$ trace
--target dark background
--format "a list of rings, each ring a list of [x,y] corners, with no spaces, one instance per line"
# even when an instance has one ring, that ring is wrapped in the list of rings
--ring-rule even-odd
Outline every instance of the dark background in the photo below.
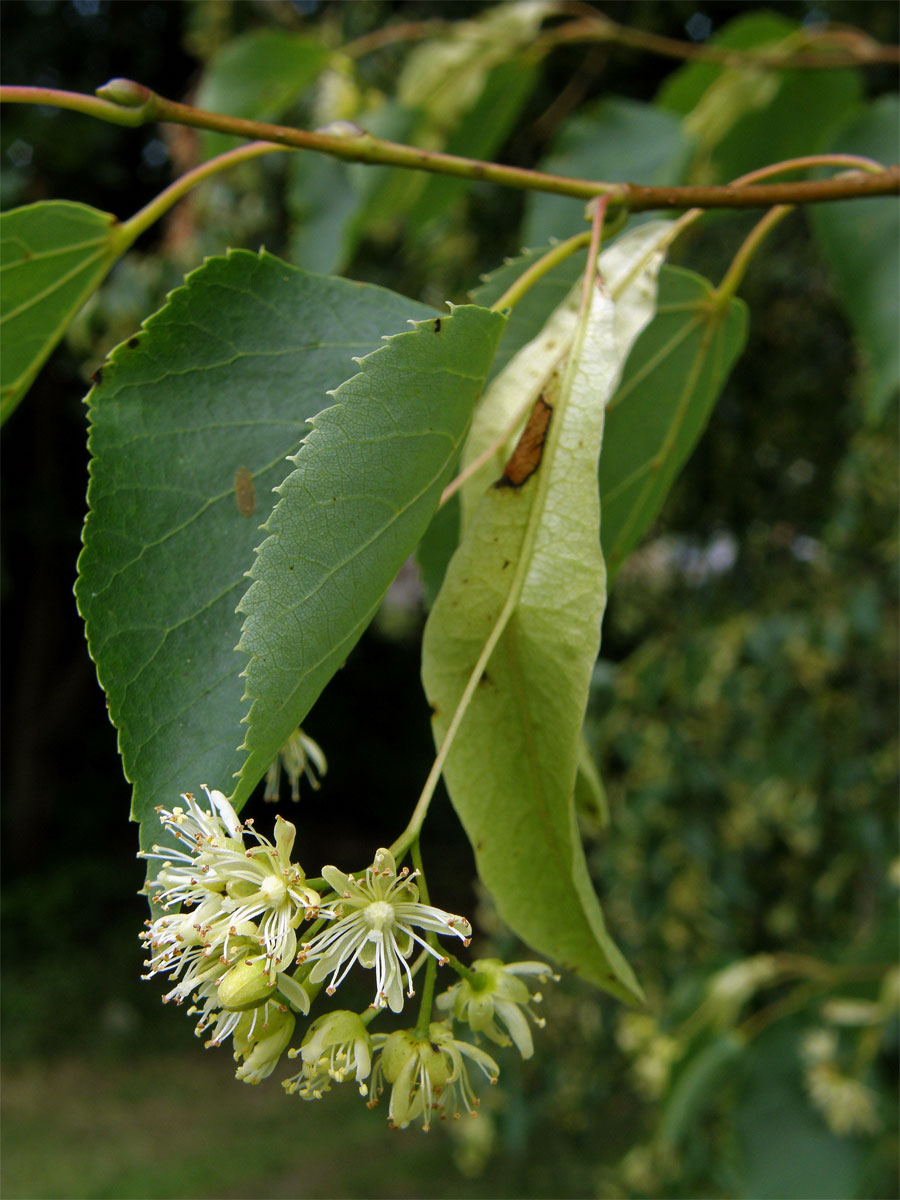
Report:
[[[46,1079],[48,1110],[72,1104],[89,1079],[105,1119],[131,1102],[126,1092],[104,1092],[104,1063],[141,1062],[145,1080],[194,1104],[217,1092],[228,1066],[209,1067],[183,1018],[159,1006],[157,982],[141,983],[137,932],[146,914],[126,785],[72,595],[86,487],[84,380],[125,311],[57,349],[2,434],[4,1054],[12,1072],[8,1136],[28,1144],[29,1089]],[[835,696],[860,695],[867,714],[857,741],[839,745],[845,767],[889,745],[895,726],[895,574],[884,559],[893,524],[890,465],[896,441],[896,416],[860,445],[853,340],[801,217],[793,217],[778,229],[741,289],[751,308],[751,340],[705,436],[666,507],[657,533],[687,534],[701,547],[726,530],[738,548],[735,568],[699,587],[677,575],[652,595],[639,580],[610,601],[603,660],[626,680],[633,651],[653,637],[661,658],[687,645],[737,612],[756,612],[777,658],[785,640],[763,617],[802,606],[816,589],[833,588],[835,606],[857,605],[855,640],[821,685]],[[217,19],[233,33],[265,23],[339,20],[348,39],[400,15],[407,20],[477,13],[481,3],[193,4],[50,0],[9,0],[1,6],[3,81],[89,92],[112,76],[127,75],[176,100],[191,92],[202,65],[198,54]],[[323,803],[304,793],[300,842],[305,862],[363,860],[363,850],[394,838],[430,766],[431,741],[418,679],[420,608],[401,601],[391,617],[375,624],[317,705],[306,728],[326,746],[331,764]],[[400,1140],[409,1163],[368,1180],[356,1175],[339,1147],[345,1103],[328,1127],[305,1106],[301,1116],[338,1155],[301,1181],[254,1149],[261,1166],[239,1192],[213,1173],[138,1174],[87,1175],[68,1195],[154,1195],[167,1177],[175,1195],[510,1195],[602,1194],[589,1134],[552,1125],[547,1146],[588,1164],[554,1180],[537,1174],[522,1132],[535,1126],[506,1114],[499,1162],[479,1181],[437,1176],[407,1136]],[[9,105],[2,130],[5,206],[59,196],[127,216],[171,179],[171,166],[154,127],[131,131],[48,109]],[[651,924],[674,880],[665,867],[668,844],[704,827],[722,800],[729,726],[752,725],[764,753],[774,734],[734,700],[709,763],[698,765],[686,738],[678,785],[689,795],[682,830],[648,822],[632,834],[649,860],[633,906]],[[751,954],[783,944],[769,909],[805,883],[790,877],[791,845],[778,836],[747,853],[727,912],[734,918],[715,955]],[[629,737],[646,722],[690,719],[691,681],[671,682],[660,667],[637,679],[632,721],[597,734],[611,797],[631,789]],[[440,264],[449,296],[462,300],[468,283],[516,249],[522,197],[476,188],[471,223],[480,233],[461,262]],[[471,855],[444,798],[429,819],[424,845],[458,912],[474,910]],[[539,120],[584,60],[584,49],[562,49],[550,58],[541,87],[502,157],[534,166],[547,145]],[[598,59],[596,77],[586,76],[583,99],[606,92],[649,101],[675,63],[617,50]],[[637,2],[593,6],[626,23],[683,39],[687,20],[702,10],[714,30],[755,5]],[[766,5],[797,20],[815,17],[851,23],[883,41],[897,41],[897,10],[892,4],[820,2]],[[390,245],[363,244],[349,272],[416,296],[424,285],[422,266],[400,260]],[[151,307],[134,311],[132,329],[178,280],[179,265],[164,225],[144,236],[136,254],[166,260],[145,285]],[[741,237],[738,217],[691,248],[688,263],[718,279]],[[814,581],[791,548],[797,536],[831,541],[841,558],[840,578]],[[885,854],[893,836],[892,790],[880,787],[879,809],[855,816],[857,840]],[[847,932],[828,910],[791,935],[819,953]],[[609,1145],[624,1153],[644,1121],[633,1097],[609,1124]],[[261,1137],[270,1119],[254,1093],[234,1115]],[[825,742],[848,731],[832,709],[807,735]],[[823,859],[851,819],[822,817]],[[370,1155],[384,1154],[381,1118],[370,1115],[366,1128]],[[873,95],[896,85],[889,68],[865,73]],[[673,955],[666,971],[677,977],[682,953],[661,935],[655,953]],[[558,1083],[531,1081],[535,1112]],[[595,699],[600,714],[616,703],[602,676]],[[267,246],[279,253],[277,212],[265,231]],[[772,706],[797,680],[781,681],[775,666]],[[133,1095],[136,1118],[146,1120],[146,1087]],[[100,1145],[104,1132],[85,1118],[83,1137]],[[288,1142],[289,1103],[284,1101],[277,1135]],[[891,1177],[875,1166],[871,1196]],[[37,1195],[18,1177],[8,1195]],[[718,858],[708,834],[698,858]],[[874,475],[885,484],[878,495],[865,492]],[[264,822],[271,814],[256,800],[250,810]],[[598,851],[601,868],[616,851]],[[219,245],[237,244],[227,228]]]

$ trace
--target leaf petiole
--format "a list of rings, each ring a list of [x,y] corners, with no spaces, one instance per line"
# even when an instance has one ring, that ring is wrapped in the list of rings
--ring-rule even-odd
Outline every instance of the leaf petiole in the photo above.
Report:
[[[793,206],[781,205],[773,208],[754,226],[738,250],[719,286],[713,294],[714,303],[724,310],[736,292],[754,255],[770,231],[786,216],[793,210]]]
[[[292,149],[291,147],[263,141],[257,141],[219,155],[185,173],[130,218],[118,227],[116,236],[121,246],[120,253],[129,247],[137,237],[164,215],[174,204],[200,183],[220,172],[246,161],[274,152],[281,152]]]
[[[524,271],[520,277],[491,305],[492,310],[500,312],[515,305],[544,275],[580,249],[588,245],[591,239],[591,230],[586,230],[556,245]]]

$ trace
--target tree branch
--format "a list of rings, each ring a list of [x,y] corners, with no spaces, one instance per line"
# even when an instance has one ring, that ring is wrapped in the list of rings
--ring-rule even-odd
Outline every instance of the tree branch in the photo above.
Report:
[[[655,34],[649,31],[622,25],[580,3],[565,6],[570,12],[584,14],[581,19],[545,32],[540,41],[546,46],[585,41],[621,46],[675,59],[708,63],[728,68],[737,67],[780,70],[797,69],[834,69],[846,66],[862,66],[878,64],[900,64],[900,46],[883,45],[856,29],[829,29],[802,31],[786,40],[796,42],[799,34],[804,39],[801,49],[792,50],[782,43],[741,50],[710,44],[695,44]]]
[[[900,194],[900,165],[886,168],[878,174],[855,172],[824,180],[809,180],[760,185],[743,185],[660,187],[626,184],[623,196],[610,195],[610,204],[623,203],[631,212],[692,207],[704,209],[731,209],[765,207],[782,204],[798,205],[838,201],[846,199]]]
[[[345,44],[340,52],[352,58],[358,58],[389,45],[404,41],[418,40],[439,35],[447,30],[450,23],[440,19],[426,21],[402,23],[384,26]]]
[[[120,124],[135,126],[157,121],[170,122],[327,154],[345,161],[394,166],[492,183],[511,188],[559,194],[587,200],[606,194],[610,209],[624,208],[636,212],[658,209],[727,209],[769,207],[776,204],[811,204],[866,197],[900,194],[900,167],[890,166],[875,174],[860,172],[824,180],[783,182],[774,184],[659,187],[578,179],[428,150],[380,139],[355,125],[345,122],[332,125],[329,132],[315,132],[213,113],[166,99],[134,81],[115,79],[98,90],[98,98],[44,88],[0,87],[0,100],[57,105]]]

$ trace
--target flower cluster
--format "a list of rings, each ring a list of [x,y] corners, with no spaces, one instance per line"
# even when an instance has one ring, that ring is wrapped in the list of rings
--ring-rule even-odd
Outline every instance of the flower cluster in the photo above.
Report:
[[[206,790],[208,809],[186,793],[185,806],[158,810],[161,822],[177,843],[173,849],[156,846],[143,857],[161,860],[160,870],[148,889],[163,914],[148,923],[141,940],[148,953],[146,979],[163,972],[174,985],[163,998],[180,1004],[191,997],[190,1014],[198,1016],[196,1035],[210,1034],[206,1045],[216,1045],[233,1036],[239,1078],[254,1084],[271,1073],[293,1034],[295,1019],[291,1009],[308,1013],[311,999],[302,982],[286,973],[293,966],[297,948],[296,929],[303,920],[332,915],[316,891],[306,885],[304,871],[290,860],[296,830],[291,823],[277,819],[274,844],[240,821],[222,792]]]
[[[250,947],[263,952],[269,984],[293,963],[297,949],[296,927],[303,921],[334,914],[321,906],[321,895],[306,885],[304,871],[290,860],[296,832],[294,824],[277,817],[274,844],[253,830],[251,821],[243,826],[223,793],[205,789],[210,807],[204,810],[190,794],[183,795],[187,808],[159,809],[161,823],[182,846],[170,850],[157,846],[143,857],[162,860],[162,867],[148,889],[165,914],[150,924],[142,939],[150,953],[148,977],[165,970],[180,981],[166,999],[182,1000],[219,965],[230,965]],[[173,917],[167,914],[177,905],[181,911]],[[257,844],[246,847],[245,834]]]
[[[273,842],[256,832],[251,821],[242,823],[223,793],[206,788],[206,806],[187,793],[182,807],[158,810],[161,822],[176,844],[171,849],[156,845],[145,856],[162,864],[147,890],[162,913],[149,922],[141,939],[148,953],[145,979],[164,972],[172,985],[163,1000],[192,1003],[187,1012],[197,1017],[196,1031],[212,1047],[232,1038],[238,1079],[256,1084],[272,1073],[286,1050],[302,1068],[282,1084],[287,1092],[306,1100],[321,1098],[332,1086],[352,1077],[372,1107],[390,1086],[389,1120],[400,1129],[417,1120],[428,1130],[432,1120],[477,1113],[478,1099],[468,1076],[471,1065],[495,1083],[499,1066],[480,1046],[454,1036],[453,1021],[501,1046],[514,1043],[525,1059],[534,1051],[528,1020],[543,1025],[533,1007],[542,997],[529,989],[523,977],[551,978],[550,968],[542,963],[503,964],[499,959],[479,959],[470,970],[453,961],[462,979],[436,1000],[448,1017],[411,1030],[369,1034],[368,1025],[384,1008],[398,1014],[414,991],[414,975],[430,959],[445,965],[450,959],[438,948],[435,935],[457,937],[467,945],[472,931],[466,919],[420,901],[415,872],[398,867],[391,851],[381,848],[372,865],[358,878],[328,865],[315,889],[292,858],[296,829],[277,816]],[[375,972],[375,995],[365,1014],[339,1010],[320,1016],[310,1024],[298,1049],[289,1050],[298,1014],[307,1015],[322,985],[332,995],[356,963]],[[298,932],[303,922],[314,922],[305,939]]]

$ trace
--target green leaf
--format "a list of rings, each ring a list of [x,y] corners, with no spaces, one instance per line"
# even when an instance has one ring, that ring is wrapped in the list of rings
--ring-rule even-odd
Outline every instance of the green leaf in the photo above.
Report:
[[[578,814],[586,814],[603,828],[609,826],[609,808],[606,792],[592,752],[583,734],[580,740],[578,762],[574,792],[575,809]]]
[[[418,323],[413,331],[392,336],[382,348],[360,361],[360,372],[336,390],[334,406],[319,414],[294,460],[295,468],[278,489],[280,499],[264,527],[268,535],[249,574],[253,581],[239,608],[246,616],[239,648],[251,656],[245,672],[250,707],[245,745],[248,755],[235,796],[240,803],[264,772],[288,735],[301,721],[369,623],[395,574],[422,537],[449,479],[506,320],[501,315],[473,306],[462,306],[446,316]]]
[[[368,236],[376,240],[397,235],[405,212],[422,183],[416,172],[380,165],[351,164],[314,154],[289,155],[287,162],[288,187],[286,201],[292,220],[291,253],[296,263],[306,269],[339,270],[349,262],[362,239]],[[406,143],[412,140],[421,114],[405,109],[390,99],[372,111],[356,113],[354,121],[375,137]]]
[[[792,35],[799,28],[798,23],[765,9],[756,9],[734,18],[717,31],[708,44],[725,49],[740,50],[752,50],[775,45]],[[657,103],[666,109],[684,116],[696,107],[711,85],[725,73],[726,68],[709,62],[687,62],[667,77],[658,94]]]
[[[324,155],[302,153],[288,156],[286,204],[291,217],[290,255],[293,262],[304,269],[317,272],[339,271],[350,258],[357,239],[353,237],[352,222],[359,209],[361,199],[349,177],[347,164]]]
[[[876,198],[810,206],[809,214],[817,241],[832,271],[839,297],[858,336],[863,355],[865,409],[869,422],[879,422],[897,391],[900,374],[900,341],[897,334],[900,323],[900,229],[896,198]],[[895,95],[885,95],[873,102],[842,129],[828,151],[862,154],[887,164],[895,160],[900,139],[900,103]]]
[[[753,1042],[752,1053],[744,1055],[740,1096],[733,1117],[739,1185],[736,1194],[749,1200],[841,1200],[866,1193],[863,1186],[867,1161],[864,1142],[858,1137],[840,1137],[831,1132],[820,1115],[812,1109],[801,1078],[801,1041],[805,1030],[802,1021],[778,1021]]]
[[[680,182],[684,173],[689,146],[677,116],[651,105],[621,98],[607,98],[585,108],[563,125],[553,142],[548,155],[540,164],[540,169],[549,173],[600,181],[666,185]],[[585,230],[585,201],[569,197],[532,192],[527,195],[523,240],[529,246],[539,245],[551,238],[564,239]]]
[[[92,460],[86,524],[76,594],[120,746],[126,777],[134,784],[133,817],[150,818],[148,840],[159,836],[153,808],[205,783],[226,789],[240,765],[244,659],[233,651],[241,629],[236,610],[259,539],[259,525],[272,511],[272,490],[287,474],[286,455],[295,451],[327,392],[352,373],[352,357],[378,347],[381,334],[429,310],[389,291],[352,282],[307,275],[269,255],[234,252],[226,258],[210,258],[133,339],[117,348],[88,398]]]
[[[406,112],[413,121],[399,140],[429,149],[445,149],[468,156],[491,156],[513,124],[538,77],[538,65],[526,58],[544,18],[552,13],[554,5],[543,0],[527,0],[488,7],[471,20],[452,22],[445,34],[425,40],[408,54],[397,82],[396,103],[391,106],[398,114]],[[367,218],[409,238],[445,210],[470,186],[463,181],[388,168],[371,197]],[[371,120],[362,123],[376,134]]]
[[[712,301],[713,286],[696,274],[675,268],[662,268],[657,314],[631,350],[618,390],[608,406],[601,465],[602,541],[610,585],[621,565],[657,515],[671,487],[702,432],[713,407],[746,340],[747,315],[745,305],[735,298],[724,312]],[[548,273],[514,308],[496,360],[501,369],[546,325],[550,313],[565,299],[584,260],[579,254]],[[499,269],[474,294],[482,304],[493,303],[544,250],[534,250]],[[466,458],[476,457],[473,446]]]
[[[834,125],[861,100],[862,82],[858,71],[850,69],[820,70],[788,70],[747,67],[724,69],[705,62],[685,64],[666,81],[657,100],[661,107],[684,115],[684,132],[696,142],[697,151],[689,177],[699,183],[725,182],[770,163],[820,151],[827,143]],[[786,54],[800,48],[805,32],[794,22],[767,11],[755,11],[736,18],[711,40],[712,44],[735,49],[774,48]]]
[[[459,492],[452,495],[448,501],[439,508],[417,548],[416,555],[424,590],[426,607],[430,609],[438,595],[448,566],[459,540],[460,522]]]
[[[524,345],[540,333],[550,315],[567,297],[576,281],[584,273],[584,254],[576,254],[565,260],[557,267],[543,276],[519,301],[508,315],[507,324],[488,376],[489,384]],[[430,610],[440,589],[447,566],[458,543],[460,529],[459,500],[456,494],[436,515],[417,549],[417,559],[422,575],[426,604]],[[486,277],[482,285],[470,294],[473,302],[484,307],[492,306],[527,268],[548,250],[549,246],[530,251],[509,261]]]
[[[496,67],[531,46],[545,17],[553,12],[554,5],[544,0],[521,0],[484,9],[475,19],[454,22],[443,36],[430,39],[414,49],[407,57],[397,85],[398,100],[407,107],[424,109],[432,136],[449,136],[482,93],[490,72]]]
[[[257,120],[271,120],[283,114],[313,80],[328,61],[331,52],[319,40],[277,29],[257,29],[228,42],[212,61],[202,77],[195,103],[199,108],[217,113]],[[208,158],[242,143],[243,139],[206,130],[202,136],[204,156]]]
[[[355,245],[366,233],[376,239],[396,236],[401,232],[403,216],[424,182],[421,173],[387,165],[347,164],[347,172],[364,204],[351,227],[351,236]],[[388,100],[364,118],[358,118],[358,123],[375,137],[410,144],[415,143],[422,115],[419,111],[407,108],[392,99]]]
[[[473,105],[461,118],[445,145],[445,152],[483,160],[492,158],[514,126],[540,75],[538,65],[523,56],[518,56],[494,68],[487,77],[482,92]],[[431,174],[424,179],[422,189],[408,215],[404,231],[418,231],[438,220],[472,185],[469,181],[445,175]]]
[[[32,204],[0,215],[0,327],[4,346],[0,371],[0,416],[4,421],[15,408],[86,299],[94,292],[124,248],[116,217],[79,203],[52,201]]]
[[[726,1072],[733,1072],[735,1064],[743,1052],[745,1046],[733,1031],[715,1035],[692,1053],[688,1061],[681,1067],[667,1096],[662,1110],[659,1133],[660,1140],[674,1147],[679,1146],[686,1137],[697,1131],[697,1122]]]
[[[434,741],[440,746],[465,696],[471,697],[447,756],[444,772],[451,798],[475,851],[479,874],[510,927],[536,949],[627,1001],[641,998],[639,985],[608,933],[588,872],[575,820],[574,793],[584,715],[605,600],[605,575],[598,537],[599,508],[596,472],[603,430],[603,411],[637,327],[630,310],[621,322],[611,299],[599,291],[594,297],[589,320],[579,319],[565,371],[552,359],[526,431],[500,480],[484,493],[447,572],[444,585],[427,622],[423,645],[423,683],[433,710]],[[652,314],[659,259],[638,242],[635,257],[641,264],[635,288],[645,322]],[[522,383],[531,388],[530,369]]]
[[[602,512],[601,538],[611,583],[622,563],[655,518],[669,490],[701,434],[728,375],[746,340],[747,315],[744,303],[734,297],[725,309],[714,300],[712,286],[698,275],[678,268],[665,268],[661,272],[657,314],[638,339],[627,361],[621,384],[608,406],[606,434],[599,468]]]

